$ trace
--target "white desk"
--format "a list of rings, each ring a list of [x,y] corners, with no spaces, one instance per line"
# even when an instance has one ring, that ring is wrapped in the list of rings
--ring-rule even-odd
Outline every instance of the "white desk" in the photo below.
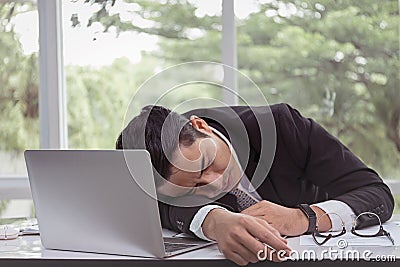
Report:
[[[13,240],[0,240],[0,258],[17,258],[23,259],[27,258],[32,259],[36,258],[37,259],[121,259],[125,260],[140,259],[145,259],[147,258],[114,255],[93,253],[66,251],[48,249],[44,248],[41,244],[40,236],[36,235],[31,235],[33,236],[26,235]],[[220,252],[216,244],[214,244],[207,247],[171,257],[169,259],[224,259],[224,256]],[[165,232],[169,232],[167,229]]]
[[[198,266],[210,266],[214,264],[218,266],[235,266],[230,262],[225,260],[224,256],[220,253],[216,244],[197,250],[172,257],[166,260],[150,259],[135,257],[102,254],[51,250],[43,248],[39,236],[22,236],[17,239],[8,241],[0,240],[0,266],[11,266],[13,262],[18,263],[29,263],[29,267],[36,263],[40,266],[46,266],[47,262],[51,267],[55,260],[59,263],[65,262],[65,266],[90,266],[84,263],[93,263],[97,266],[101,263],[109,263],[106,266],[128,265],[132,266],[132,262],[140,262],[140,266],[148,262],[152,266],[158,262],[164,266],[168,266],[170,262],[172,266],[176,266],[177,262],[183,262],[187,267],[187,262],[190,261],[190,266],[194,267],[196,262],[202,264]],[[373,252],[373,255],[390,256],[394,256],[396,261],[400,260],[400,246],[379,247],[348,247],[344,250],[352,250],[363,251],[367,249]],[[289,246],[294,250],[300,253],[306,250],[312,250],[316,252],[318,260],[327,259],[327,254],[320,253],[329,247],[314,247],[301,246],[299,237],[288,238]],[[400,221],[392,221],[385,228],[391,232],[398,230],[400,235]],[[320,266],[324,265],[326,267],[327,261],[311,261],[306,263]],[[353,266],[362,263],[363,267],[367,262],[359,262],[353,261],[349,263]],[[385,266],[396,263],[391,258],[391,262],[385,262]],[[289,261],[282,264],[291,264],[296,263],[296,261]],[[259,264],[265,264],[265,262],[259,262]],[[329,259],[329,262],[334,262]]]

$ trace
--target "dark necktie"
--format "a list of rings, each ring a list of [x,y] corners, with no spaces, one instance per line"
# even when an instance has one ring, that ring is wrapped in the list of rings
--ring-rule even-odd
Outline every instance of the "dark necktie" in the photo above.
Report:
[[[248,194],[244,191],[240,189],[237,188],[233,190],[229,193],[237,197],[237,202],[239,206],[239,210],[240,212],[245,209],[257,203],[257,201],[255,200]]]

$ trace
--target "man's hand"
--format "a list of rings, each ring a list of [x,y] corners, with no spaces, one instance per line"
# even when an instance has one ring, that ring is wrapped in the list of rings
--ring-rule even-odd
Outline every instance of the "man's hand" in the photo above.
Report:
[[[297,236],[303,234],[307,231],[308,227],[308,220],[306,216],[300,209],[296,208],[288,208],[274,203],[266,200],[263,200],[252,206],[242,211],[242,214],[253,216],[264,220],[270,224],[280,232],[280,234],[290,236]],[[322,216],[318,222],[318,226],[320,231],[328,231],[331,227],[331,222],[328,216]],[[325,212],[319,208],[315,206],[311,206],[315,213],[318,219]]]
[[[202,225],[203,234],[210,239],[217,241],[220,250],[227,259],[231,260],[240,265],[246,265],[250,262],[254,263],[259,260],[257,256],[260,250],[265,251],[265,244],[273,248],[276,252],[281,251],[287,251],[285,256],[289,256],[290,249],[287,245],[287,240],[281,237],[278,231],[271,226],[264,220],[243,214],[235,213],[221,209],[212,209],[206,217]],[[276,253],[272,253],[271,249],[267,249],[267,255],[266,259],[276,261],[281,261]]]

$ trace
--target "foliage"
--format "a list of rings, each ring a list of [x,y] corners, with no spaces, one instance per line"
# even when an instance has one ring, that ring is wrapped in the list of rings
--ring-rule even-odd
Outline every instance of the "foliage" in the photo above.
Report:
[[[27,148],[37,148],[39,143],[38,130],[38,63],[37,54],[32,54],[28,56],[24,55],[17,36],[15,35],[13,22],[10,16],[11,11],[16,9],[14,4],[2,4],[0,7],[0,66],[0,123],[1,127],[0,136],[0,150],[4,150],[17,152]],[[26,4],[25,10],[29,9],[30,5]]]
[[[6,209],[9,203],[9,201],[7,200],[0,200],[0,219],[2,215]]]
[[[399,30],[398,1],[394,0],[377,1],[373,0],[309,0],[283,1],[269,0],[258,2],[258,10],[243,19],[237,20],[238,60],[239,69],[250,76],[263,91],[270,103],[288,102],[300,109],[302,113],[315,118],[345,143],[368,164],[379,170],[385,177],[400,177],[399,171],[394,167],[400,164],[400,147]],[[196,17],[197,1],[123,1],[134,5],[132,20],[123,19],[113,11],[114,1],[101,0],[99,1],[85,1],[89,4],[99,6],[99,11],[93,14],[88,24],[98,21],[104,26],[104,31],[110,30],[111,25],[121,31],[135,31],[161,36],[160,49],[153,54],[171,63],[177,63],[195,60],[220,61],[220,50],[221,28],[219,15]],[[136,26],[138,18],[148,21],[149,28]],[[190,35],[194,28],[200,31],[200,36]],[[246,88],[239,88],[241,94],[246,94]]]
[[[138,85],[143,82],[142,77],[147,77],[153,74],[154,65],[154,60],[149,59],[146,64],[141,64],[140,67],[130,64],[127,59],[122,58],[114,61],[112,65],[104,67],[99,70],[87,67],[70,66],[66,68],[67,84],[68,91],[67,95],[69,146],[71,148],[111,149],[115,147],[115,141],[122,127],[127,106]]]

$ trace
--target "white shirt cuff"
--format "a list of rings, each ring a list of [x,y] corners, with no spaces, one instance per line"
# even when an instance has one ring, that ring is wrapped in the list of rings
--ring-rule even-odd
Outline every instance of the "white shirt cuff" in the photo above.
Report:
[[[323,210],[326,213],[330,213],[327,215],[323,215],[329,217],[331,221],[332,225],[331,231],[338,231],[342,230],[342,219],[347,230],[351,229],[352,222],[355,217],[355,215],[352,209],[345,203],[341,201],[335,200],[328,200],[326,201],[314,204],[311,206],[316,206]]]
[[[195,234],[195,235],[201,239],[209,241],[213,241],[205,236],[202,230],[202,224],[209,212],[213,209],[218,208],[222,209],[227,210],[226,208],[216,205],[208,205],[199,209],[198,211],[193,218],[190,224],[189,230]]]

